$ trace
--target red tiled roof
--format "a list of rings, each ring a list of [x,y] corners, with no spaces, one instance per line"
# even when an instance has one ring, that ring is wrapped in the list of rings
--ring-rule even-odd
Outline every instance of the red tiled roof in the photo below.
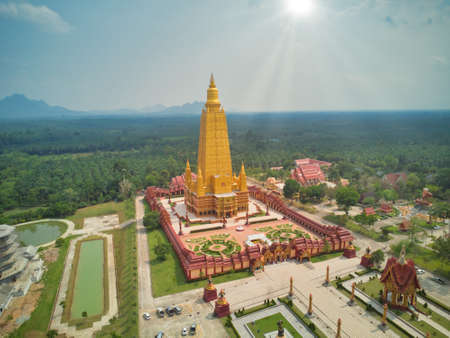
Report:
[[[364,213],[367,215],[375,215],[375,211],[373,207],[368,207],[364,209]]]
[[[411,260],[407,260],[406,264],[402,264],[394,257],[388,258],[385,268],[380,278],[380,282],[385,283],[390,275],[392,276],[392,280],[396,287],[399,292],[404,292],[407,287],[413,282],[416,289],[421,289],[414,266],[414,262]]]
[[[406,173],[402,172],[399,173],[392,173],[386,174],[383,178],[383,180],[393,186],[396,186],[399,181],[402,180],[406,183],[407,177]]]

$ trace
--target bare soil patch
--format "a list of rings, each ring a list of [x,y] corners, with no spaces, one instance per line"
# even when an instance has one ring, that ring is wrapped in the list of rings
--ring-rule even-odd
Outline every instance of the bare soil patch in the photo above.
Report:
[[[59,248],[55,247],[51,247],[42,252],[42,257],[46,264],[49,264],[54,262],[57,260],[59,253]]]
[[[13,298],[11,302],[6,310],[0,318],[0,329],[2,336],[6,336],[6,335],[14,330],[19,326],[15,321],[22,316],[30,316],[37,304],[40,296],[42,288],[44,287],[43,283],[39,283],[37,284],[32,284],[28,292],[25,296],[21,297]]]

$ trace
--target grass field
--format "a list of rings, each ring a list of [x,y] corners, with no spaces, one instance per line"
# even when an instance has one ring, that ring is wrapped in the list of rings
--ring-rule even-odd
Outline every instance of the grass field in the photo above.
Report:
[[[405,240],[398,243],[398,244],[391,246],[391,248],[397,258],[401,250],[402,245],[405,245],[406,249],[406,258],[412,259],[417,265],[426,270],[434,272],[443,276],[450,280],[450,264],[444,259],[436,252],[432,250],[423,247],[417,244],[410,241]]]
[[[103,313],[103,300],[104,296],[103,283],[104,257],[104,240],[102,239],[95,240],[83,241],[80,248],[80,252],[76,275],[71,312],[71,318],[82,318],[82,311],[86,311],[88,316]]]
[[[57,260],[47,266],[47,270],[44,274],[42,281],[45,286],[43,289],[37,306],[31,315],[30,319],[24,323],[16,330],[11,335],[11,337],[26,337],[30,336],[37,337],[45,337],[49,323],[55,299],[64,267],[64,263],[68,247],[71,239],[75,238],[77,236],[71,236],[63,240],[65,241],[59,249],[59,254]]]
[[[5,211],[4,210],[4,215],[7,216],[12,216],[26,212],[31,212],[37,210],[41,208],[45,209],[48,207],[41,207],[37,206],[39,207],[20,208],[17,208]]]
[[[151,266],[152,291],[154,297],[158,297],[203,287],[206,285],[206,281],[202,280],[190,282],[187,282],[177,256],[169,242],[163,230],[159,229],[148,232],[149,251]],[[246,270],[237,272],[224,274],[213,278],[215,284],[217,284],[251,276],[253,275]],[[170,249],[165,261],[158,261],[154,249],[158,242],[169,244]]]
[[[332,252],[334,253],[322,254],[318,256],[311,257],[311,262],[314,263],[323,261],[327,260],[341,256],[342,256],[343,252]]]
[[[68,217],[68,219],[74,222],[76,229],[81,229],[83,226],[84,218],[89,217],[94,217],[112,214],[118,214],[120,224],[121,223],[129,219],[135,218],[135,212],[134,199],[130,199],[120,202],[109,202],[78,209],[74,215]]]
[[[281,313],[276,313],[276,314],[260,319],[254,322],[254,324],[251,322],[247,324],[248,327],[256,338],[264,338],[264,334],[267,333],[278,330],[278,326],[277,324],[280,319],[283,323],[283,327],[288,330],[291,335],[296,338],[300,338],[302,337],[292,326],[285,318]]]
[[[38,246],[50,242],[54,240],[61,235],[66,231],[67,227],[66,223],[62,222],[54,221],[48,221],[44,222],[38,222],[30,224],[23,225],[16,228],[20,242],[21,242],[25,245],[31,245]]]
[[[383,242],[388,241],[391,237],[385,237],[381,232],[377,232],[373,229],[361,225],[353,221],[344,215],[340,215],[330,214],[323,217],[323,219],[336,224],[347,228],[355,232],[359,233],[379,242]]]
[[[126,337],[138,337],[138,296],[137,291],[138,287],[137,276],[136,236],[136,224],[134,223],[123,229],[114,230],[110,232],[113,236],[114,246],[114,254],[116,267],[117,285],[117,290],[119,313],[115,319],[111,320],[109,325],[103,327],[101,331],[97,333],[96,337],[111,337],[113,333],[117,336]]]

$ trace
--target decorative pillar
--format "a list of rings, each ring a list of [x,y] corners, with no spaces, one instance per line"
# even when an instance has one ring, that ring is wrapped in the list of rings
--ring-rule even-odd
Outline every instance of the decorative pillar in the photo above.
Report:
[[[329,265],[327,265],[326,272],[326,274],[325,285],[328,286],[330,282],[329,277]]]
[[[341,338],[341,318],[338,318],[337,325],[337,329],[336,338]]]
[[[225,230],[227,221],[224,214],[223,219],[223,227]]]
[[[355,288],[356,284],[354,281],[352,284],[352,291],[350,301],[351,306],[354,303],[355,299]]]
[[[269,212],[269,205],[267,200],[266,202],[266,214],[264,215],[269,216],[270,215]]]
[[[311,316],[312,314],[312,295],[310,292],[309,299],[309,305],[307,314]]]
[[[245,225],[249,225],[249,217],[248,210],[247,208],[246,217],[246,221]]]
[[[388,306],[386,302],[383,307],[382,325],[384,328],[387,324],[387,321],[386,321]]]
[[[289,297],[292,297],[293,295],[293,278],[291,275],[290,280],[290,286]]]

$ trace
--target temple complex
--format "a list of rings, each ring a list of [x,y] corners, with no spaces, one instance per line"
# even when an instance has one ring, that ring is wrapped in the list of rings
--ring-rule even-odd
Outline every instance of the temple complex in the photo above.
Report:
[[[307,158],[302,159],[298,159],[294,161],[295,165],[295,169],[291,170],[291,178],[295,180],[303,186],[309,186],[319,184],[325,181],[326,179],[325,175],[322,170],[321,167],[329,168],[333,163]]]
[[[384,284],[384,288],[383,297],[384,301],[388,303],[395,308],[406,308],[410,305],[416,305],[416,290],[421,288],[417,277],[413,260],[405,260],[405,248],[403,247],[398,261],[395,257],[392,257],[388,260],[379,281]]]
[[[198,216],[214,215],[219,218],[228,218],[234,216],[239,212],[248,210],[248,196],[247,183],[244,165],[243,163],[238,177],[232,173],[232,169],[227,124],[224,110],[220,103],[213,75],[211,75],[210,83],[207,93],[207,100],[201,115],[199,144],[198,149],[198,170],[194,179],[188,160],[185,172],[184,192],[186,209]]]

